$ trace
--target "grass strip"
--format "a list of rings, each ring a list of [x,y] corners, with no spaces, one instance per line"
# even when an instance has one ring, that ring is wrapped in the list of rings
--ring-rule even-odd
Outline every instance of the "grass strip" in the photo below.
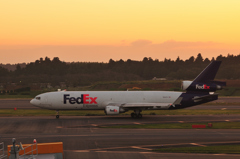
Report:
[[[153,124],[129,125],[122,125],[106,126],[102,126],[102,128],[118,128],[135,129],[192,129],[192,125],[206,125],[206,129],[240,129],[240,122],[212,122],[212,124],[213,126],[209,128],[208,125],[208,123],[169,123]]]
[[[54,116],[56,115],[56,111],[52,110],[38,109],[16,109],[18,110],[10,109],[0,109],[0,116]],[[60,111],[60,115],[65,116],[101,116],[105,115],[104,111],[102,110],[88,111],[90,110],[83,110],[75,111],[77,110],[72,110],[70,111]]]
[[[202,147],[198,146],[190,147],[182,147],[166,148],[162,148],[154,150],[152,151],[162,152],[179,153],[205,153],[228,154],[239,154],[240,152],[240,145],[238,144],[234,145],[224,145],[210,146]]]
[[[30,95],[0,95],[0,99],[29,99],[29,100],[35,97],[36,96]]]
[[[146,110],[141,113],[144,115],[233,115],[240,114],[240,109],[236,110],[227,110],[229,109],[223,110],[193,110],[183,109],[179,109],[177,110]],[[12,109],[0,109],[0,116],[46,116],[53,115],[53,116],[56,114],[54,110],[38,109],[18,109],[15,111]],[[99,115],[100,116],[105,115],[104,111],[102,110],[70,110],[66,111],[60,111],[60,115],[69,116],[95,116]],[[131,111],[119,115],[129,115],[133,112]]]
[[[175,110],[146,110],[141,113],[144,115],[225,115],[236,114],[240,114],[240,109],[234,110],[233,109],[217,110],[200,109],[193,110],[187,109],[179,109]],[[126,113],[124,114],[132,114],[128,112]]]
[[[201,105],[206,105],[219,106],[219,105],[222,106],[226,106],[226,107],[231,105],[234,106],[239,106],[240,104],[240,102],[208,102],[210,103],[205,103]]]

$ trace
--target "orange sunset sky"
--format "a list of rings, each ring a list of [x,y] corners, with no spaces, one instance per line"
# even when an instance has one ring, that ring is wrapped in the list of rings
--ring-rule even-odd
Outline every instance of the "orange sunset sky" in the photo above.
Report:
[[[61,60],[68,62],[76,61],[85,62],[108,62],[110,58],[115,60],[124,59],[141,60],[145,57],[150,57],[161,60],[165,58],[170,58],[175,60],[179,55],[182,60],[201,53],[204,58],[216,57],[221,54],[227,57],[227,53],[237,55],[240,53],[240,0],[234,0],[163,0],[73,0],[0,0],[0,64],[12,63],[32,62],[41,57],[47,56],[51,58],[58,56]]]

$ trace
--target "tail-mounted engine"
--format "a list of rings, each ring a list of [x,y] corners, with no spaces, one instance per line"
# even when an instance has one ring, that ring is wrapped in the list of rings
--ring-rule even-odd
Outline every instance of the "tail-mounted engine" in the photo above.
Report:
[[[215,81],[211,81],[204,83],[189,81],[183,81],[182,84],[182,90],[190,91],[207,92],[215,92],[216,90],[220,90],[224,87],[222,86],[226,86],[226,82]]]

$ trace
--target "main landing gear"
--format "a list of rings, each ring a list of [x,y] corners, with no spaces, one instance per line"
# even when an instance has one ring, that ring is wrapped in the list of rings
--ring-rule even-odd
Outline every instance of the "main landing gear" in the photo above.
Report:
[[[142,118],[142,114],[139,112],[143,111],[138,109],[133,111],[135,112],[133,113],[131,113],[131,117],[134,118]]]
[[[59,119],[59,112],[60,111],[56,110],[57,116],[56,114],[56,119]]]

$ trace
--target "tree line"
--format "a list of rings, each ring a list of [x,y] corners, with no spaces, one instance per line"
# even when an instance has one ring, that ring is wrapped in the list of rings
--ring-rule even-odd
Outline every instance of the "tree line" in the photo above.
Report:
[[[179,80],[194,79],[211,61],[215,60],[222,61],[222,64],[217,75],[216,79],[240,79],[240,55],[232,55],[224,56],[220,55],[216,58],[209,59],[207,58],[204,59],[200,53],[199,53],[196,58],[192,56],[189,59],[183,60],[178,57],[176,60],[166,59],[164,61],[154,60],[150,57],[144,57],[142,61],[134,61],[130,59],[125,61],[121,59],[117,61],[110,59],[108,63],[88,62],[77,62],[67,63],[56,57],[52,59],[45,57],[25,65],[25,67],[21,67],[20,64],[16,65],[16,69],[13,71],[0,66],[0,83],[15,83],[23,85],[28,85],[34,83],[49,83],[53,86],[59,85],[59,83],[65,83],[67,87],[71,85],[72,87],[89,85],[95,82],[104,81],[122,81],[145,80],[149,80],[155,77],[160,78],[174,79]]]

